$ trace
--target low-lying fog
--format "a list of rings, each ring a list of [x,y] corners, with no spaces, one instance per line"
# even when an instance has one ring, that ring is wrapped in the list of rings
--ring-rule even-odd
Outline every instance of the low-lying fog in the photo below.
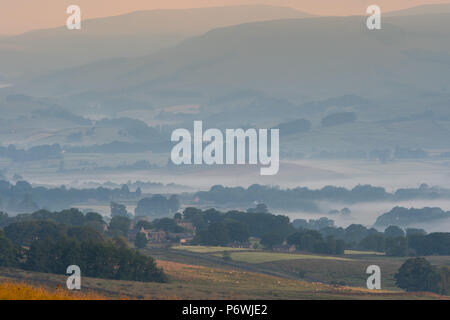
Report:
[[[450,188],[450,166],[448,161],[401,161],[382,164],[376,161],[326,160],[309,160],[285,161],[281,163],[279,173],[274,176],[260,176],[258,167],[250,166],[209,166],[177,168],[173,169],[163,168],[144,171],[133,171],[121,172],[117,171],[59,172],[40,174],[38,170],[22,173],[25,179],[35,184],[54,185],[63,185],[77,187],[83,187],[93,182],[102,183],[109,181],[118,184],[137,181],[158,182],[165,184],[174,183],[178,185],[191,187],[185,191],[209,190],[211,186],[219,184],[226,186],[240,186],[247,187],[255,183],[267,185],[275,185],[284,188],[291,188],[299,186],[317,189],[329,185],[351,188],[359,184],[369,184],[376,186],[384,187],[388,192],[392,192],[399,188],[416,187],[423,183],[433,186]],[[285,213],[292,219],[300,218],[315,219],[326,216],[336,221],[337,225],[346,226],[352,223],[360,223],[366,225],[373,225],[378,216],[389,211],[396,206],[421,208],[426,207],[439,207],[446,211],[450,211],[450,200],[416,200],[412,201],[364,203],[354,204],[320,203],[321,213],[291,212]],[[450,231],[450,221],[442,222],[418,226],[429,231]],[[328,215],[329,210],[340,209],[347,207],[352,211],[350,218],[343,218],[338,215]],[[166,187],[159,191],[153,190],[150,192],[180,192],[180,189],[173,189]]]
[[[282,214],[289,216],[291,220],[298,219],[318,219],[321,217],[326,217],[335,221],[336,225],[346,227],[351,224],[362,224],[368,226],[372,226],[376,221],[379,216],[389,211],[396,206],[399,206],[407,208],[439,207],[445,211],[450,211],[450,200],[411,200],[409,201],[387,202],[370,202],[353,204],[349,204],[322,202],[320,204],[320,208],[323,213],[291,212],[283,212]],[[450,232],[450,220],[441,221],[418,225],[412,225],[408,227],[415,227],[422,228],[430,232]],[[350,217],[346,217],[339,214],[328,214],[326,213],[334,209],[339,210],[343,208],[349,208],[351,211]]]
[[[172,183],[189,186],[197,190],[208,190],[211,186],[219,184],[227,186],[240,186],[247,187],[256,183],[264,185],[275,185],[284,188],[291,188],[299,186],[304,186],[315,189],[330,185],[351,188],[359,184],[369,184],[383,187],[388,191],[393,191],[399,188],[416,187],[423,183],[433,186],[450,188],[450,161],[401,161],[381,164],[377,161],[327,160],[309,160],[282,161],[278,174],[271,176],[260,176],[258,167],[249,165],[188,166],[181,168],[170,169],[164,168],[141,171],[81,171],[47,172],[43,174],[38,170],[20,172],[25,179],[34,183],[74,186],[89,182],[102,183],[108,181],[116,183],[125,183],[129,181],[143,181],[160,182],[166,184]]]

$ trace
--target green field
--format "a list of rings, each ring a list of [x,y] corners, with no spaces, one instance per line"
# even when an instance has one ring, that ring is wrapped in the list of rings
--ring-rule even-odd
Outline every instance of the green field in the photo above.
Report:
[[[233,251],[251,250],[253,249],[243,248],[233,248],[229,247],[209,246],[176,246],[171,248],[178,250],[183,250],[191,252],[200,253],[212,253],[216,252]]]
[[[381,252],[372,251],[368,251],[350,250],[345,250],[344,254],[347,255],[385,255],[385,253]]]
[[[305,259],[323,260],[351,261],[351,259],[344,258],[331,256],[327,256],[304,254],[285,253],[269,252],[258,251],[250,252],[247,251],[243,252],[236,252],[232,251],[231,254],[231,260],[248,263],[261,263],[277,261],[288,260],[307,260]]]
[[[198,253],[181,250],[168,250],[157,251],[153,250],[150,254],[158,257],[158,259],[170,260],[184,263],[235,269],[264,273],[286,278],[333,284],[342,284],[354,287],[365,287],[367,278],[366,270],[369,265],[377,265],[381,267],[382,288],[388,290],[401,291],[395,284],[395,274],[408,257],[390,257],[369,252],[357,251],[345,256],[332,256],[292,253],[282,253],[258,251],[230,251],[231,261],[224,261],[222,252]],[[450,266],[450,256],[431,256],[426,258],[435,266]],[[184,253],[182,255],[176,253]]]

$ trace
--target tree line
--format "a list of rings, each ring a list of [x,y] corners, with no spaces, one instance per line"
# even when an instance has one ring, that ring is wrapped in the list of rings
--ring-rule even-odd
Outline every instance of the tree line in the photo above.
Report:
[[[378,187],[370,185],[358,185],[351,189],[333,186],[327,186],[316,190],[305,187],[301,187],[282,189],[277,187],[254,184],[247,188],[239,187],[225,187],[221,185],[212,186],[209,191],[200,191],[194,195],[201,201],[205,203],[221,205],[229,204],[250,206],[254,203],[264,203],[271,208],[287,210],[294,209],[301,209],[310,212],[320,212],[317,202],[322,201],[326,201],[344,203],[353,203],[383,201],[395,201],[415,199],[429,199],[450,198],[450,190],[442,188],[430,187],[424,183],[417,188],[405,188],[399,189],[392,193],[388,192],[382,187]]]
[[[203,245],[225,246],[233,242],[247,242],[250,237],[260,238],[260,244],[269,249],[277,245],[285,244],[295,245],[298,250],[316,253],[333,254],[343,254],[345,249],[364,250],[383,252],[389,256],[443,255],[450,255],[450,233],[433,233],[427,234],[424,229],[410,228],[404,230],[397,226],[389,226],[383,232],[357,224],[352,224],[345,228],[335,226],[333,220],[323,218],[307,222],[295,220],[291,223],[288,217],[281,215],[275,215],[268,212],[267,206],[261,204],[254,208],[249,209],[245,212],[233,210],[226,212],[221,212],[215,209],[202,210],[197,208],[191,207],[186,208],[183,213],[183,218],[187,220],[192,221],[197,230],[193,243]]]
[[[61,210],[71,206],[75,203],[82,203],[92,199],[103,202],[108,202],[114,199],[135,199],[140,198],[141,194],[140,187],[134,191],[130,191],[129,187],[125,184],[121,187],[111,189],[103,187],[84,189],[67,188],[64,186],[52,188],[40,187],[34,187],[29,183],[25,181],[19,181],[14,184],[4,180],[0,180],[0,209],[12,213],[22,213],[33,212],[39,209],[45,208],[51,210]]]
[[[39,211],[32,214],[13,217],[2,214],[0,220],[4,228],[0,232],[0,266],[20,268],[27,270],[60,274],[65,274],[69,265],[77,265],[81,268],[83,276],[122,280],[130,280],[148,282],[164,282],[169,281],[162,269],[158,268],[153,258],[145,255],[129,247],[126,239],[118,233],[119,226],[112,225],[107,233],[103,232],[104,222],[97,213],[89,213],[85,215],[76,209],[57,212]]]

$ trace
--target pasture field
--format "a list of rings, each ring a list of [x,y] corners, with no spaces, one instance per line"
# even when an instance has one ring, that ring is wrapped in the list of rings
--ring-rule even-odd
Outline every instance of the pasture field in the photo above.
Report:
[[[229,247],[211,246],[175,246],[171,248],[177,250],[183,250],[196,253],[212,253],[216,252],[233,251],[251,250],[253,249],[243,248],[233,248]]]
[[[369,251],[351,250],[345,250],[344,253],[346,255],[377,255],[384,256],[385,254],[386,253],[373,251]]]
[[[445,299],[445,297],[427,293],[408,293],[389,291],[371,291],[366,289],[343,286],[336,286],[319,283],[288,279],[259,273],[208,267],[157,260],[158,265],[163,268],[170,278],[170,283],[148,283],[129,281],[110,280],[82,277],[82,294],[90,295],[95,299],[99,295],[108,299],[198,299],[202,300],[213,299],[233,300],[238,299],[292,299],[296,300],[315,299]],[[4,281],[24,282],[46,290],[54,290],[58,286],[63,287],[67,278],[63,275],[58,275],[25,271],[14,269],[0,268],[0,283]]]
[[[395,284],[395,274],[408,257],[389,257],[384,255],[364,253],[360,251],[356,254],[337,256],[291,253],[282,253],[258,251],[230,251],[231,261],[223,261],[223,253],[218,252],[206,253],[197,253],[184,251],[180,252],[185,254],[176,254],[179,250],[152,251],[150,255],[155,255],[160,259],[192,264],[225,268],[231,268],[274,275],[285,278],[330,284],[338,284],[355,287],[366,287],[366,282],[368,275],[366,271],[369,265],[378,265],[381,269],[382,288],[387,290],[402,291]],[[450,256],[431,256],[426,258],[435,266],[450,266]]]
[[[214,299],[232,300],[237,299],[413,299],[445,299],[450,298],[428,293],[405,293],[395,286],[394,275],[407,258],[397,258],[375,255],[356,255],[339,257],[304,254],[281,253],[231,249],[232,261],[224,261],[222,252],[216,252],[217,248],[199,248],[201,252],[196,252],[161,246],[149,247],[142,252],[155,257],[158,265],[163,268],[169,278],[169,283],[149,283],[82,277],[82,295],[112,299],[197,299],[201,300]],[[52,293],[57,288],[65,288],[67,276],[44,273],[32,272],[16,269],[0,268],[0,284],[5,282],[24,283]],[[367,277],[366,267],[373,264],[380,266],[382,275],[382,291],[373,291],[365,289]],[[431,263],[437,265],[450,265],[450,257],[428,257]]]
[[[351,261],[351,259],[340,257],[331,256],[313,255],[308,254],[286,253],[269,252],[261,251],[256,251],[252,252],[248,251],[240,252],[233,251],[231,254],[231,260],[248,263],[261,263],[277,261],[292,260],[305,260],[309,259],[318,260],[328,260],[347,261]]]

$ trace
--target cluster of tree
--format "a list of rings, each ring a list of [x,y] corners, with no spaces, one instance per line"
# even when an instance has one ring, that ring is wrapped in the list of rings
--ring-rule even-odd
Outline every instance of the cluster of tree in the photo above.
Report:
[[[5,237],[4,233],[1,229],[0,232],[0,266],[9,267],[17,267],[19,264],[20,251],[18,247],[14,246],[11,241],[7,238]]]
[[[124,280],[166,282],[167,278],[163,271],[157,267],[153,258],[142,254],[128,247],[125,239],[120,237],[108,238],[100,231],[90,226],[89,222],[94,221],[98,222],[98,214],[88,214],[83,217],[80,211],[68,210],[60,213],[38,212],[27,216],[23,216],[19,219],[11,222],[0,233],[0,266],[16,267],[34,271],[61,274],[65,274],[67,266],[75,264],[81,268],[83,275],[93,277]],[[116,216],[111,222],[110,229],[124,231],[121,224],[113,221],[118,218],[129,219],[125,217]]]
[[[79,266],[85,276],[109,279],[126,280],[148,282],[166,282],[167,278],[162,269],[158,268],[153,258],[144,255],[135,250],[130,249],[122,244],[111,241],[100,242],[80,241],[68,238],[62,238],[57,241],[53,241],[46,239],[34,241],[31,245],[26,255],[25,269],[42,272],[61,274],[65,274],[67,266],[75,264]]]
[[[159,231],[163,231],[173,233],[180,233],[185,232],[185,229],[177,224],[175,220],[176,219],[166,218],[160,218],[162,219],[157,219],[153,220],[151,224],[153,228]],[[148,227],[144,229],[149,229]]]
[[[135,209],[135,216],[147,216],[154,217],[163,216],[175,213],[179,209],[180,205],[179,199],[175,194],[167,198],[165,196],[157,194],[151,197],[142,199],[137,203],[137,207]]]
[[[439,187],[431,187],[424,183],[417,188],[403,188],[397,189],[395,195],[397,200],[402,201],[400,200],[421,199],[433,199],[446,198],[450,198],[450,189],[447,189]]]
[[[51,159],[58,159],[62,158],[62,150],[59,144],[55,144],[51,145],[43,145],[32,147],[28,150],[20,149],[16,149],[15,145],[10,145],[7,147],[0,147],[0,157],[8,158],[16,162],[25,161],[37,161]]]
[[[83,231],[82,236],[79,240],[87,239],[98,240],[102,239],[106,230],[106,235],[111,237],[122,236],[126,236],[131,226],[132,221],[128,217],[120,216],[114,216],[106,229],[106,224],[101,215],[95,212],[89,212],[85,214],[77,209],[72,208],[56,212],[52,212],[45,210],[39,210],[30,214],[21,214],[11,217],[6,213],[0,212],[0,229],[2,227],[8,238],[18,245],[29,245],[33,239],[48,236],[55,239],[62,235],[68,234],[72,236],[79,230]]]
[[[302,229],[289,236],[287,239],[287,243],[291,245],[295,245],[297,250],[311,252],[315,253],[330,254],[344,254],[345,246],[345,242],[342,240],[336,240],[333,236],[329,236],[324,238],[321,233],[315,230],[310,230]]]
[[[183,218],[192,222],[197,230],[196,237],[193,241],[198,244],[219,245],[224,245],[231,242],[246,242],[249,237],[256,237],[261,238],[270,234],[274,234],[285,239],[296,230],[291,224],[288,217],[280,215],[274,215],[267,212],[267,207],[261,205],[246,212],[236,211],[221,212],[215,209],[202,210],[197,208],[190,207],[185,209],[183,213]]]
[[[214,222],[209,225],[205,228],[198,230],[194,239],[193,243],[198,244],[216,246],[223,246],[228,244],[232,242],[241,242],[239,243],[247,242],[249,237],[249,233],[247,225],[241,222],[230,220],[219,222]]]
[[[380,232],[373,228],[367,228],[361,225],[353,224],[345,228],[341,228],[327,227],[319,230],[324,237],[332,236],[339,240],[344,240],[346,243],[346,248],[383,252],[390,256],[427,255],[450,255],[450,233],[433,233],[427,234],[424,229],[411,228],[407,228],[406,232],[398,226],[390,226],[386,228],[384,232]]]
[[[118,216],[130,217],[130,215],[127,210],[125,205],[114,202],[111,202],[110,205],[110,209],[111,217]]]
[[[34,187],[26,181],[19,181],[14,184],[0,179],[0,209],[12,213],[18,213],[33,212],[40,208],[46,208],[50,210],[61,210],[71,206],[76,203],[86,202],[91,199],[108,202],[114,199],[135,199],[141,196],[140,189],[135,192],[131,192],[126,184],[119,188],[111,189],[100,187],[93,189],[76,189],[72,188],[68,189],[64,186],[56,188]]]
[[[321,189],[313,190],[306,187],[299,187],[291,189],[281,189],[277,187],[254,184],[247,188],[237,187],[225,187],[221,185],[215,185],[208,191],[196,192],[195,197],[206,203],[243,205],[249,206],[256,202],[267,204],[270,208],[279,209],[300,209],[311,212],[315,212],[319,211],[317,204],[318,201],[325,201],[345,203],[353,203],[383,201],[393,201],[411,199],[427,199],[450,198],[450,190],[441,188],[430,188],[423,183],[419,188],[399,189],[393,193],[387,192],[384,188],[367,185],[358,185],[351,189],[347,189],[342,187],[326,186]]]
[[[418,292],[422,292],[426,291],[444,295],[450,295],[450,268],[446,267],[436,268],[438,267],[433,266],[424,258],[413,258],[409,259],[403,264],[395,275],[396,285],[401,288],[407,291]]]
[[[422,233],[414,234],[407,236],[407,240],[408,246],[412,254],[419,255],[450,255],[450,233],[437,232],[426,235]]]
[[[319,231],[325,238],[331,236],[336,239],[344,241],[346,249],[355,249],[368,250],[380,252],[385,252],[389,255],[398,255],[402,256],[406,254],[397,252],[401,250],[398,247],[403,243],[398,243],[398,238],[405,234],[399,227],[390,227],[385,230],[385,232],[379,232],[373,228],[366,228],[365,226],[358,224],[352,224],[346,228],[338,227],[326,227],[319,230]],[[398,230],[400,234],[397,233]]]
[[[100,242],[104,240],[104,236],[101,232],[90,227],[71,226],[54,222],[50,220],[43,220],[25,219],[27,220],[17,221],[12,223],[5,227],[3,231],[6,238],[7,238],[15,245],[22,247],[29,247],[34,241],[48,239],[52,241],[57,241],[65,237],[73,238],[79,241],[85,241]]]
[[[231,242],[246,242],[249,237],[256,237],[261,239],[261,244],[268,248],[285,243],[296,245],[297,250],[319,253],[342,254],[344,249],[354,249],[384,252],[390,256],[397,256],[437,254],[442,255],[450,254],[450,233],[432,233],[427,235],[423,229],[409,228],[405,231],[397,226],[390,226],[382,233],[373,228],[368,228],[359,224],[352,224],[346,228],[336,227],[333,220],[326,218],[309,221],[298,219],[291,223],[288,217],[269,213],[265,205],[261,204],[254,208],[248,209],[247,212],[235,211],[221,212],[215,209],[203,210],[191,207],[184,209],[183,218],[192,222],[197,229],[197,233],[193,243],[207,245],[225,245]]]
[[[408,225],[425,223],[450,218],[450,212],[446,212],[439,208],[431,208],[427,207],[420,209],[399,207],[395,207],[390,211],[378,217],[376,221],[375,226],[379,227],[392,225],[394,224],[400,226],[408,226]]]
[[[308,221],[304,219],[295,219],[292,223],[295,228],[300,229],[320,230],[324,228],[331,227],[335,227],[335,222],[331,219],[324,217],[323,217],[316,220],[315,219],[311,219]]]
[[[129,217],[125,216],[113,216],[109,224],[109,228],[108,229],[107,234],[112,237],[127,237],[128,233],[131,228],[132,224],[132,220]]]

